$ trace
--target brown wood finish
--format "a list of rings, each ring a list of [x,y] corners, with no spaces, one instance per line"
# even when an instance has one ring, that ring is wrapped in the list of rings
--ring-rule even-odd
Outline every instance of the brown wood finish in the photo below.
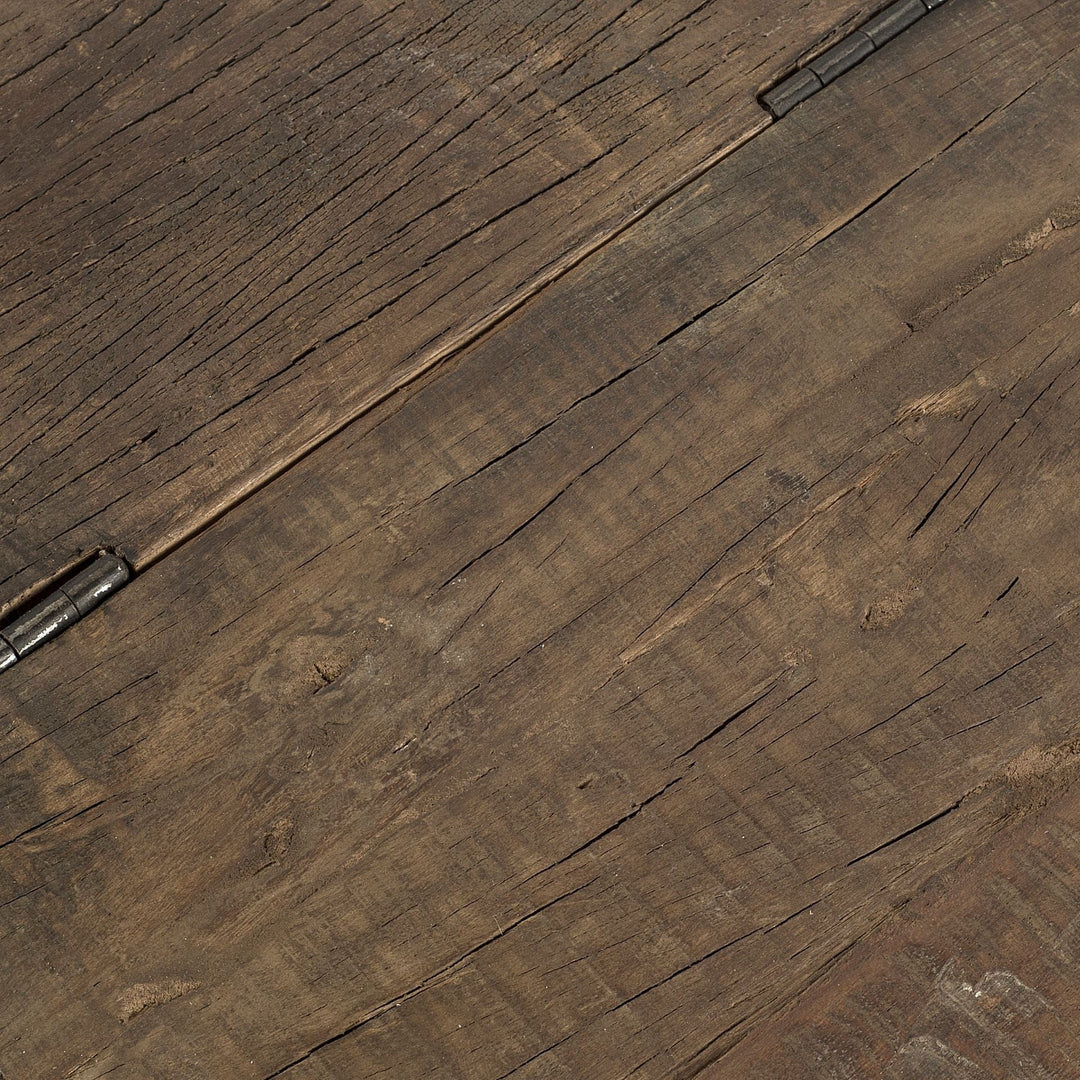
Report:
[[[420,3],[336,0],[95,0],[72,6],[52,0],[3,22],[0,55],[2,355],[0,410],[0,605],[7,606],[90,547],[113,544],[141,567],[368,406],[497,319],[718,154],[767,123],[753,95],[806,50],[868,14],[874,2],[735,4],[689,0]]]
[[[1077,365],[1080,358],[1078,135],[1062,117],[1080,95],[1080,12],[1064,2],[954,0],[865,65],[726,159],[430,377],[377,408],[147,572],[60,640],[21,662],[0,683],[0,927],[9,974],[0,1001],[0,1067],[6,1078],[248,1077],[670,1078],[807,1066],[819,1043],[791,1041],[791,1006],[832,1009],[826,1044],[870,1075],[896,1065],[904,1041],[927,1035],[974,1062],[960,1034],[928,1009],[928,973],[1000,994],[997,959],[940,942],[947,961],[907,974],[909,1027],[848,1044],[853,979],[888,999],[864,950],[973,851],[1003,840],[995,865],[1019,866],[1000,796],[1040,746],[1068,743],[1077,709]],[[1030,904],[1061,925],[1076,884]],[[1017,1041],[1054,1038],[1057,1028],[1033,1006]],[[1063,1037],[1041,1061],[1076,1069],[1077,1053]],[[1039,995],[1039,978],[1002,952],[1004,968]]]
[[[956,868],[939,876],[850,954],[819,988],[802,998],[795,1008],[750,1035],[730,1056],[700,1074],[704,1080],[765,1075],[827,1080],[879,1075],[891,1080],[988,1080],[1000,1077],[1052,1080],[1075,1077],[1080,1069],[1080,965],[1080,796],[1075,789],[1054,800],[1052,794],[1076,781],[1078,744],[1073,739],[1062,746],[1025,752],[992,789],[993,800],[1007,820],[1026,819]]]

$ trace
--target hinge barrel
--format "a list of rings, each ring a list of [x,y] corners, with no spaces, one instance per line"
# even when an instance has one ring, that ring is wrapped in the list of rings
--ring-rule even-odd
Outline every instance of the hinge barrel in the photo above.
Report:
[[[130,568],[122,558],[110,553],[102,553],[95,561],[71,577],[37,604],[0,628],[0,672],[64,630],[94,609],[107,597],[124,585],[131,577]]]
[[[896,0],[887,7],[829,49],[762,94],[759,101],[777,119],[842,75],[935,8],[939,7],[946,0]]]

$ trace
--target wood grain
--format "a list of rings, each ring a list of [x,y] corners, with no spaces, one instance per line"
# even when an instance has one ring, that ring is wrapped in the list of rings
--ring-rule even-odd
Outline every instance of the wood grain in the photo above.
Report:
[[[777,1020],[752,1033],[728,1058],[700,1074],[705,1079],[767,1074],[828,1080],[879,1075],[891,1080],[987,1080],[999,1077],[1063,1078],[1076,1076],[1080,1067],[1080,915],[1080,851],[1077,844],[1080,797],[1075,789],[1078,746],[1073,738],[1060,746],[1031,749],[994,786],[993,799],[1010,828],[955,869],[939,876],[850,954],[822,985]]]
[[[736,4],[690,0],[423,3],[335,0],[88,0],[73,6],[52,1],[35,8],[8,3],[0,30],[1,229],[0,603],[9,608],[31,587],[100,544],[120,548],[141,567],[395,387],[475,335],[724,150],[766,124],[753,94],[810,48],[866,15],[875,2]]]
[[[0,922],[11,974],[0,996],[0,1068],[10,1080],[28,1077],[597,1077],[695,1076],[821,981],[899,907],[1002,827],[993,787],[1033,745],[1069,739],[1078,704],[1075,505],[1080,139],[1060,117],[1080,93],[1080,15],[1069,4],[952,2],[887,51],[762,135],[555,284],[432,379],[383,405],[151,569],[63,638],[20,663],[3,683]]]

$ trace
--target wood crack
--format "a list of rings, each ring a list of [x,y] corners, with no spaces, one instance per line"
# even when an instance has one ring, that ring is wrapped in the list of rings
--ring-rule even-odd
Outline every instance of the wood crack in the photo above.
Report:
[[[264,1080],[274,1080],[326,1048],[347,1038],[389,1010],[399,1006],[426,990],[438,981],[457,969],[469,959],[493,943],[562,901],[590,887],[598,879],[594,878],[560,895],[512,921],[497,933],[480,942],[434,972],[405,992],[371,1009],[360,1019],[339,1032],[321,1041],[310,1049],[266,1076]]]

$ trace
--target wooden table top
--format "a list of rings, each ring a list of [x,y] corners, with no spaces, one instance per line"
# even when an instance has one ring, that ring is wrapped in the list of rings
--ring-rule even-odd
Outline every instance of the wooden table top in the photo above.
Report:
[[[1058,0],[948,0],[778,120],[757,96],[863,25],[880,3],[609,3],[84,0],[0,10],[1,274],[0,624],[102,547],[125,556],[135,578],[95,611],[0,675],[0,1075],[7,1080],[360,1080],[736,1080],[742,1078],[1080,1078],[1080,501],[1080,129],[1080,7]]]

